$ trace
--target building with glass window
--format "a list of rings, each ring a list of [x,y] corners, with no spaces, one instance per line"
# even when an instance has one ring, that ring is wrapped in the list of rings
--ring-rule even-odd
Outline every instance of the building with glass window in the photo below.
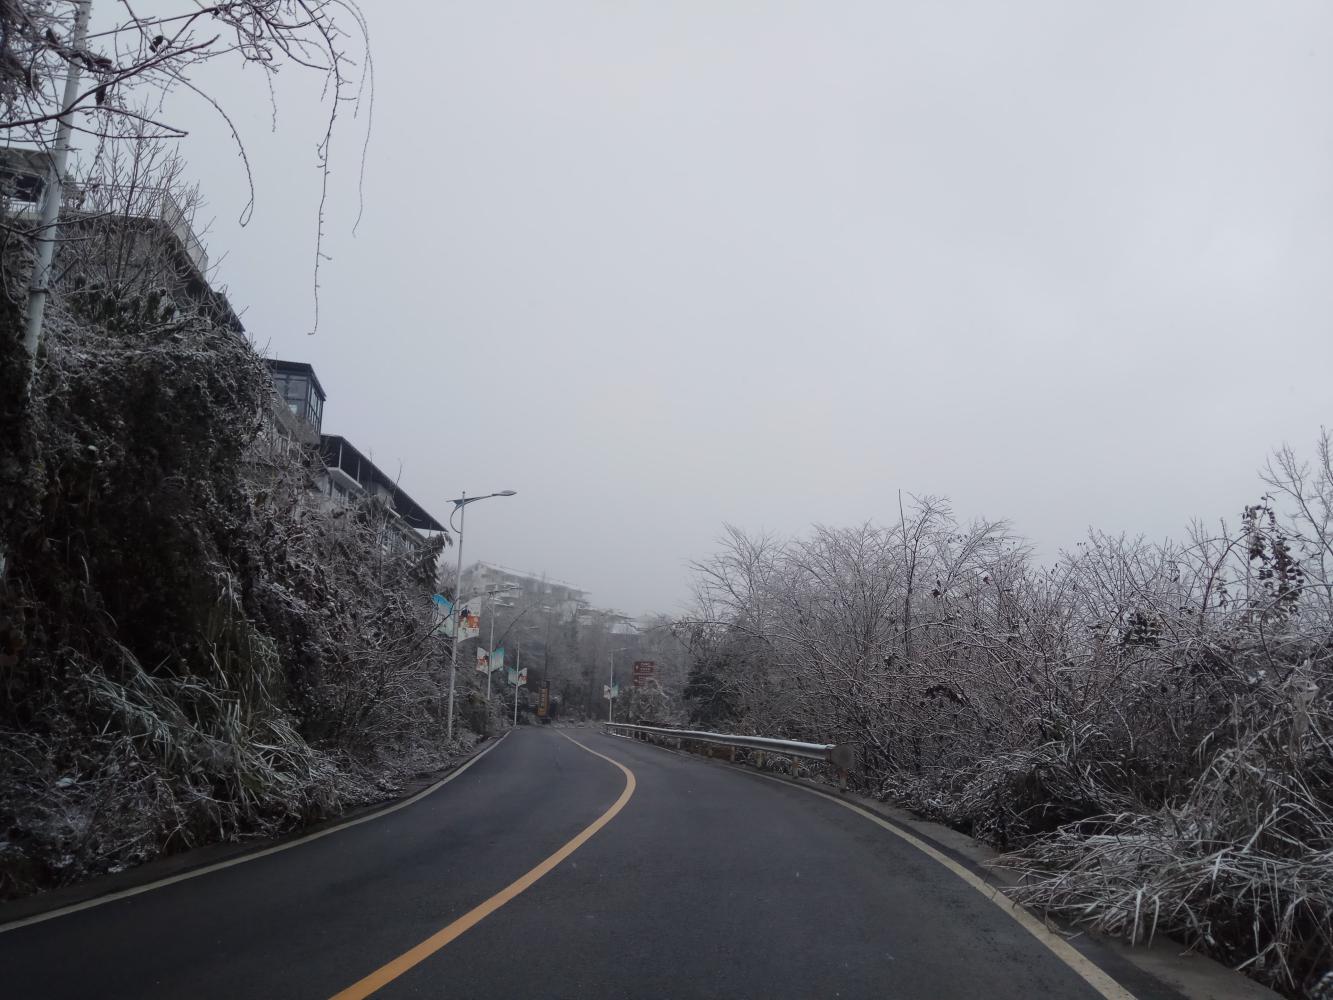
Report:
[[[253,451],[256,464],[289,460],[293,449],[301,449],[311,460],[315,470],[313,486],[329,506],[350,506],[358,502],[375,501],[389,514],[383,545],[387,551],[401,551],[424,542],[424,533],[445,531],[444,527],[371,460],[343,436],[322,434],[322,420],[327,397],[311,364],[271,359],[267,363],[275,390],[268,419]]]
[[[445,531],[444,527],[373,462],[343,437],[335,435],[322,435],[319,448],[324,474],[320,485],[331,503],[350,504],[359,500],[372,499],[382,504],[390,514],[390,532],[386,539],[389,550],[401,550],[404,546],[423,542],[424,533]]]
[[[324,403],[327,397],[311,365],[306,363],[269,359],[267,363],[276,391],[279,415],[293,437],[308,445],[319,444]]]
[[[253,472],[260,478],[288,465],[295,450],[308,454],[317,451],[320,441],[325,393],[310,364],[271,359],[266,361],[275,391],[269,402],[259,433],[251,444],[247,457]]]
[[[521,572],[494,564],[478,561],[464,571],[463,594],[478,594],[494,590],[506,591],[495,598],[495,606],[509,608],[530,606],[544,613],[551,613],[557,621],[570,621],[589,610],[588,593],[570,584],[551,579],[547,575]],[[451,586],[452,579],[441,581]]]

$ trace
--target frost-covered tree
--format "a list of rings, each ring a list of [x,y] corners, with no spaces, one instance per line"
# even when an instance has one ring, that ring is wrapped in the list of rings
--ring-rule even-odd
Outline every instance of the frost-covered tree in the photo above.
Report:
[[[331,99],[330,128],[341,102],[358,99],[370,80],[366,25],[358,6],[350,0],[232,0],[217,4],[177,3],[145,15],[125,0],[98,0],[96,12],[89,0],[55,3],[44,0],[0,0],[0,131],[12,142],[48,144],[58,118],[66,114],[80,133],[116,137],[128,123],[133,130],[147,124],[152,135],[162,138],[185,136],[189,128],[171,119],[164,109],[164,97],[174,92],[192,92],[226,119],[225,95],[205,93],[192,77],[204,63],[219,62],[275,74],[287,67],[321,74]],[[80,80],[71,102],[65,105],[64,87],[72,67]],[[78,27],[80,17],[89,22],[80,41]]]
[[[696,565],[698,654],[687,696],[700,722],[709,717],[764,734],[859,744],[864,786],[1017,852],[1004,862],[1030,877],[1019,893],[1028,901],[1132,938],[1170,931],[1296,994],[1325,972],[1333,945],[1333,711],[1333,467],[1326,433],[1310,463],[1283,448],[1264,473],[1268,493],[1242,508],[1238,524],[1193,528],[1185,542],[1156,544],[1095,533],[1049,566],[1034,565],[1023,544],[1000,523],[959,524],[941,499],[925,498],[890,514],[887,525],[814,529],[802,538],[782,539],[729,529],[720,552]]]

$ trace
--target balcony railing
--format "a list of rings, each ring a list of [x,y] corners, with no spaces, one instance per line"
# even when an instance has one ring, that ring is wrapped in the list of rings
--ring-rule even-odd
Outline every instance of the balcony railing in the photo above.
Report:
[[[63,187],[63,215],[93,216],[100,215],[161,221],[172,235],[201,277],[206,276],[209,260],[207,251],[193,230],[186,212],[177,199],[166,189],[100,184],[91,184],[85,187],[70,184]],[[36,219],[41,215],[41,196],[33,197],[27,190],[22,194],[6,191],[0,194],[0,213],[13,218]]]

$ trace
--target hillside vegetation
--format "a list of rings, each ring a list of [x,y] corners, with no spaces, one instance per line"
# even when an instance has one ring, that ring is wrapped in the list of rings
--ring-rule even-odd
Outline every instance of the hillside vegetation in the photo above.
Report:
[[[245,340],[198,308],[151,264],[162,237],[122,226],[115,232],[138,243],[131,253],[111,254],[105,241],[72,242],[61,250],[62,275],[48,313],[45,344],[30,398],[22,396],[21,302],[32,259],[27,241],[12,238],[3,249],[5,288],[0,311],[0,540],[9,559],[0,604],[0,898],[72,881],[206,842],[285,830],[390,793],[403,778],[441,765],[453,748],[444,746],[438,640],[427,639],[429,595],[441,539],[408,556],[387,556],[381,543],[388,511],[373,502],[325,510],[314,493],[308,457],[263,448],[258,433],[273,390],[264,365]]]
[[[696,663],[687,690],[698,723],[862,745],[862,785],[1010,852],[1002,863],[1026,876],[1018,897],[1055,914],[1138,942],[1168,933],[1295,996],[1333,988],[1333,512],[1333,467],[1327,433],[1310,463],[1283,449],[1265,470],[1263,491],[1230,528],[1195,529],[1184,543],[1153,544],[1095,534],[1052,566],[1037,566],[1004,523],[959,524],[943,500],[922,498],[883,527],[818,528],[804,538],[780,539],[731,529],[723,553],[697,565]]]

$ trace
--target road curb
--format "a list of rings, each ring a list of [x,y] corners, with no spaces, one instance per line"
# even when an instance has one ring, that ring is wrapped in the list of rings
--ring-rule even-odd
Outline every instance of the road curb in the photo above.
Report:
[[[183,880],[217,868],[233,866],[255,858],[297,846],[301,842],[320,838],[400,809],[430,794],[481,756],[502,743],[512,730],[507,730],[498,737],[485,739],[441,770],[408,783],[401,794],[311,824],[278,837],[212,844],[146,862],[133,868],[14,900],[0,903],[0,933],[56,916],[69,909],[81,909],[124,896],[149,891],[157,885]]]

